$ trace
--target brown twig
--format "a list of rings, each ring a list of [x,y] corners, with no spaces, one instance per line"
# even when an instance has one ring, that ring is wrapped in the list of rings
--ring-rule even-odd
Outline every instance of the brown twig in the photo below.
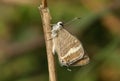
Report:
[[[39,9],[41,13],[41,15],[43,26],[45,38],[47,53],[48,64],[49,74],[49,80],[52,81],[57,81],[56,77],[55,66],[54,57],[52,53],[52,41],[48,39],[52,38],[51,37],[51,33],[48,32],[51,32],[50,22],[51,18],[49,10],[47,6],[47,1],[46,0],[42,0],[42,4],[40,5]]]

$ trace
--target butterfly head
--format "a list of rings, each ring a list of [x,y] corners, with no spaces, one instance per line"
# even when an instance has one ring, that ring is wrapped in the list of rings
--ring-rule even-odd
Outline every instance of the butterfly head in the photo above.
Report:
[[[63,27],[63,22],[60,21],[56,24],[59,26]]]
[[[58,31],[63,28],[63,22],[59,21],[57,24],[53,25],[53,27],[52,31],[54,32]]]

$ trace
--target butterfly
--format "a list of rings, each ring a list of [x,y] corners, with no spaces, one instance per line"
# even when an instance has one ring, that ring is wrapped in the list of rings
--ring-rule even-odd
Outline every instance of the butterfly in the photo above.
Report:
[[[52,28],[51,33],[52,31],[51,38],[52,36],[52,41],[53,45],[52,50],[53,54],[57,53],[59,61],[62,67],[63,66],[81,66],[85,65],[89,63],[89,58],[87,54],[85,52],[81,42],[73,35],[69,33],[65,28],[64,30],[64,26],[63,22],[58,22],[58,23],[53,25]]]

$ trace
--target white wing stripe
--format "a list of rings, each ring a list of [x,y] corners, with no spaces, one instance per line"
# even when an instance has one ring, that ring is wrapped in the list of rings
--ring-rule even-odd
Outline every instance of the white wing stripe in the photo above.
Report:
[[[82,45],[77,46],[79,47],[74,47],[70,49],[67,53],[68,54],[65,54],[62,58],[62,59],[66,58],[66,57],[71,55],[72,54],[76,52],[81,48],[82,48]],[[83,56],[82,54],[81,58]]]

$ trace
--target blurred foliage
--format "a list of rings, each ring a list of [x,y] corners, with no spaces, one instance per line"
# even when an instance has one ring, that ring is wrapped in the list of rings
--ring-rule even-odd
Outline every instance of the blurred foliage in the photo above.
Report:
[[[62,21],[66,23],[76,17],[82,18],[71,23],[70,23],[68,27],[65,27],[67,30],[79,38],[83,44],[84,47],[91,59],[90,63],[87,65],[83,67],[71,67],[72,72],[68,71],[66,67],[61,67],[59,64],[57,56],[55,54],[56,65],[58,80],[59,81],[120,81],[120,26],[120,1],[118,0],[63,0],[49,0],[48,3],[52,17],[52,23],[55,23],[59,21]],[[40,1],[34,0],[23,0],[25,1],[17,0],[1,0],[0,3],[0,81],[47,81],[49,80],[47,63],[47,59],[45,46],[43,38],[43,31],[41,19],[38,7],[40,5]]]

